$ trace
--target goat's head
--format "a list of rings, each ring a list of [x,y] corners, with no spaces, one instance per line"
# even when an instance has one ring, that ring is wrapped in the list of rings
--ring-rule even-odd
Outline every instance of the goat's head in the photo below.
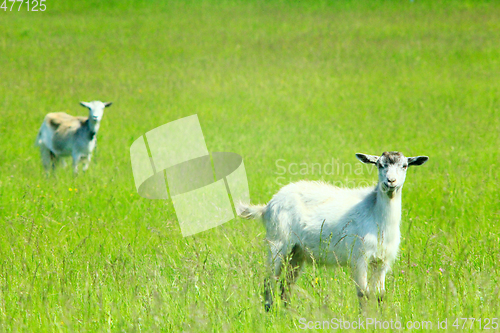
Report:
[[[379,188],[391,198],[401,189],[405,181],[407,168],[412,165],[422,165],[429,159],[427,156],[405,157],[401,152],[384,152],[381,156],[377,156],[358,153],[356,156],[362,163],[371,163],[377,165],[378,169],[379,183]]]
[[[100,101],[93,101],[91,102],[80,102],[81,105],[89,109],[89,120],[98,123],[100,122],[103,116],[104,110],[104,108],[109,107],[112,103],[110,102],[104,103]]]

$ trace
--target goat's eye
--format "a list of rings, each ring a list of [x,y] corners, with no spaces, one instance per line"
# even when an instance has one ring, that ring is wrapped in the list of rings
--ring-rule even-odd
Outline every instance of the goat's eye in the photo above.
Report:
[[[407,169],[408,165],[403,165],[403,169]]]

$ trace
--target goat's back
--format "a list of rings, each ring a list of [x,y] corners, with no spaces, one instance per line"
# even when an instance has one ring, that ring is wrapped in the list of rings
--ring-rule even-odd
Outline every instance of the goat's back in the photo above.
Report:
[[[320,234],[331,235],[341,235],[345,233],[357,233],[358,220],[365,219],[362,215],[367,214],[374,188],[370,187],[353,189],[336,187],[322,182],[301,181],[284,186],[271,200],[266,207],[263,217],[265,222],[268,235],[268,239],[286,239],[291,240],[297,238],[302,242],[317,244]]]
[[[63,112],[48,113],[45,118],[39,134],[39,141],[41,140],[43,144],[56,154],[61,155],[66,155],[70,154],[75,139],[75,135],[79,128],[81,128],[88,118],[79,116],[76,117]]]
[[[369,194],[373,192],[374,187],[368,187],[351,189],[347,188],[341,188],[322,182],[304,181],[290,184],[282,188],[271,200],[267,206],[267,211],[273,211],[278,214],[285,210],[294,212],[296,216],[301,216],[303,220],[324,214],[340,216],[351,209],[362,201],[366,199]]]
[[[61,126],[65,128],[79,127],[86,121],[88,117],[76,116],[76,117],[63,112],[57,112],[53,113],[46,114],[45,120],[46,124],[50,126],[54,130],[58,130]]]

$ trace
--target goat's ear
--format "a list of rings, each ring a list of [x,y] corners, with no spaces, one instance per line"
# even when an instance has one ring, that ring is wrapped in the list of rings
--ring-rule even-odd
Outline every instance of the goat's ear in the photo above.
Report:
[[[359,158],[357,159],[364,163],[369,163],[376,164],[379,158],[379,156],[369,155],[360,153],[356,153],[356,157]]]
[[[104,103],[105,107],[108,107],[112,105],[112,102],[108,102]]]
[[[80,106],[81,105],[84,107],[91,109],[90,105],[88,104],[90,103],[84,102],[80,102]]]
[[[416,157],[409,157],[408,160],[408,165],[421,165],[425,163],[429,160],[429,157],[427,156],[418,156]]]

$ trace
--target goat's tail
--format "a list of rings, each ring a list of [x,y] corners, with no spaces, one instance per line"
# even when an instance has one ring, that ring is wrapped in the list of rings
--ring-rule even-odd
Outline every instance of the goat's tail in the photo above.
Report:
[[[245,204],[241,202],[236,205],[236,211],[239,216],[245,219],[260,219],[262,216],[265,210],[266,206],[264,205],[255,205]]]

